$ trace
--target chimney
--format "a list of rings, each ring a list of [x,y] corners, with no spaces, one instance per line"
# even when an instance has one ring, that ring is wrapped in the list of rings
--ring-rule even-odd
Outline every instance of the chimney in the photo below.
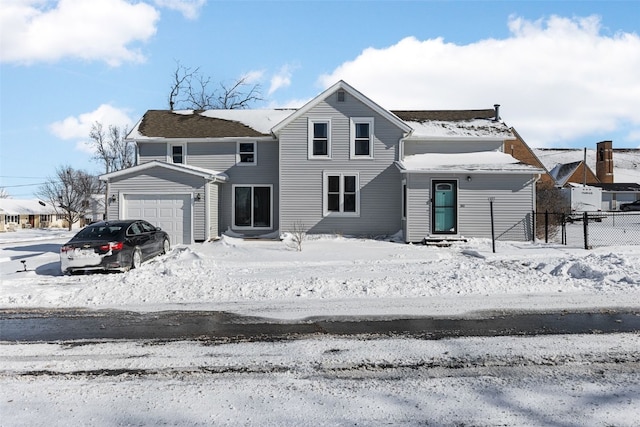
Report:
[[[494,104],[495,115],[494,120],[495,121],[499,121],[500,119],[499,111],[500,107],[500,104]]]
[[[597,142],[596,153],[596,174],[600,183],[614,183],[613,160],[613,154],[612,141],[603,141],[598,143]]]

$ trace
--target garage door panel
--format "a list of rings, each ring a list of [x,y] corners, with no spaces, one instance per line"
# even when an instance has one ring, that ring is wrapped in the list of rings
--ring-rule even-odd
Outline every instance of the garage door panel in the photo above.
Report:
[[[172,244],[191,243],[191,195],[181,194],[173,195],[125,195],[125,217],[130,219],[139,218],[147,221],[154,225],[159,227],[169,234]]]

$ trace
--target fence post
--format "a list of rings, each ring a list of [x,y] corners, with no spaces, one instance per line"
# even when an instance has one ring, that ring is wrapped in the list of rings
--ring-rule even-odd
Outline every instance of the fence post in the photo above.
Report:
[[[588,216],[587,212],[583,212],[583,224],[584,244],[584,249],[587,250],[589,249],[588,242]]]
[[[548,218],[549,220],[549,214],[548,210],[546,210],[544,219],[545,221],[545,243],[548,243],[548,231],[549,223]]]
[[[537,214],[535,210],[532,210],[532,242],[535,243],[536,237],[536,228]]]
[[[491,225],[492,245],[492,252],[495,253],[495,241],[494,222],[493,203],[495,199],[495,197],[490,197],[488,198],[490,205],[490,209]]]

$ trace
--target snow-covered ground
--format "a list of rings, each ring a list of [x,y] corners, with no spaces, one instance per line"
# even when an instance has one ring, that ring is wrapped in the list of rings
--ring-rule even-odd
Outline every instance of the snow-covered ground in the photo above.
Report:
[[[633,426],[640,417],[640,336],[636,333],[527,337],[463,338],[428,341],[410,338],[312,337],[282,342],[152,342],[0,343],[0,425],[428,425],[600,425]],[[227,237],[219,241],[178,247],[126,274],[60,275],[57,248],[72,235],[65,231],[22,230],[0,234],[0,309],[84,307],[92,309],[112,308],[145,311],[174,310],[216,310],[285,319],[298,319],[310,316],[399,316],[432,315],[476,316],[481,310],[550,310],[640,308],[640,246],[599,247],[588,251],[578,247],[521,242],[497,242],[495,254],[489,240],[473,240],[444,248],[335,236],[307,237],[299,253],[286,241],[245,240]]]

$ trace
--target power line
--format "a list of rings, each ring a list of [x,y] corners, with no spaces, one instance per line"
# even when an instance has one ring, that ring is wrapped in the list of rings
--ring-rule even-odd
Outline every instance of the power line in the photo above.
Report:
[[[18,176],[14,176],[0,175],[0,178],[19,179],[45,179],[48,177],[37,176],[39,177],[32,177]]]
[[[33,184],[29,184],[13,185],[1,185],[0,183],[0,187],[5,188],[12,188],[23,187],[38,186],[46,184],[47,183],[37,183]]]

